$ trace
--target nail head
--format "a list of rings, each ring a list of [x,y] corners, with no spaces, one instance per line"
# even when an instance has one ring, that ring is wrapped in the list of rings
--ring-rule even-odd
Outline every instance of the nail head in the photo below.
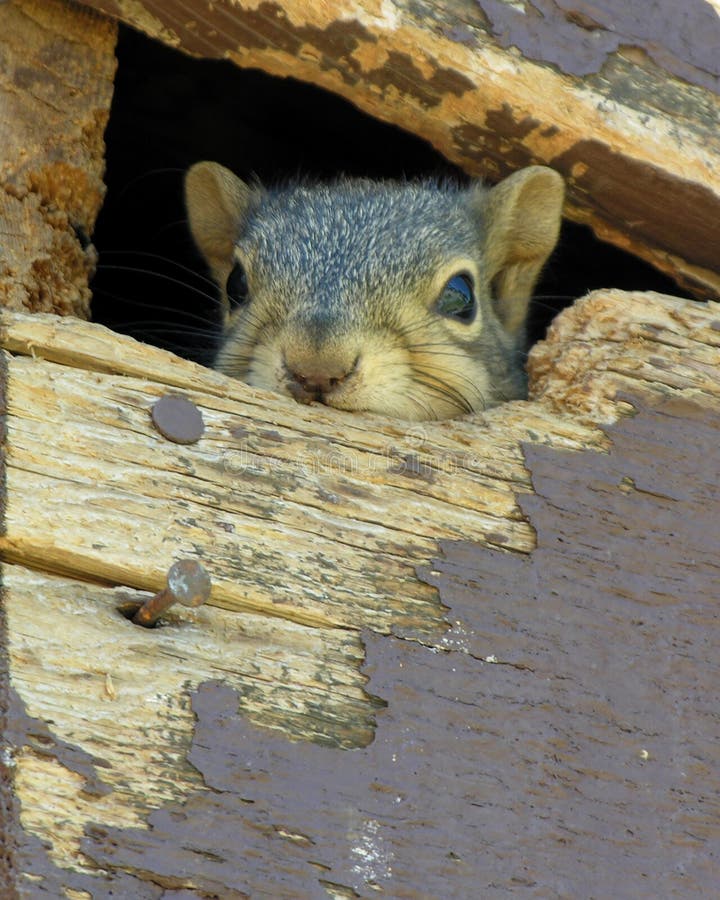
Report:
[[[188,607],[196,607],[206,602],[210,595],[211,585],[210,577],[202,565],[194,560],[181,560],[171,566],[168,573],[167,586],[168,591],[175,597],[177,601]]]
[[[190,401],[183,397],[172,395],[167,395],[162,397],[153,405],[151,414],[153,423],[159,432],[170,441],[182,444],[189,444],[197,442],[202,436],[204,432],[204,423],[201,411]]]

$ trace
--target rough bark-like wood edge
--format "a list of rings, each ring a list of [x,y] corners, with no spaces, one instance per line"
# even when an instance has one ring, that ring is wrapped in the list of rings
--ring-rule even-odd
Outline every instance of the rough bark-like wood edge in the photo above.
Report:
[[[0,165],[0,305],[17,310],[43,311],[88,318],[90,303],[89,283],[97,257],[90,239],[104,195],[104,131],[108,119],[116,64],[114,53],[117,27],[113,21],[91,10],[57,0],[13,0],[0,4],[0,129],[3,143]]]

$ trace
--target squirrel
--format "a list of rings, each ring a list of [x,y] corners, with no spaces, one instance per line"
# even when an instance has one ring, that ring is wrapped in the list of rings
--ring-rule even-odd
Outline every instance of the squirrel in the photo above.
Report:
[[[221,292],[223,328],[213,367],[254,386],[275,390],[304,403],[318,402],[343,410],[372,412],[411,421],[451,418],[526,396],[527,386],[523,363],[527,310],[534,285],[558,238],[564,194],[563,178],[551,168],[536,165],[519,170],[492,188],[475,181],[468,188],[451,183],[375,181],[362,178],[341,178],[334,183],[310,185],[301,182],[271,189],[246,183],[220,164],[203,160],[187,170],[184,185],[190,232]]]

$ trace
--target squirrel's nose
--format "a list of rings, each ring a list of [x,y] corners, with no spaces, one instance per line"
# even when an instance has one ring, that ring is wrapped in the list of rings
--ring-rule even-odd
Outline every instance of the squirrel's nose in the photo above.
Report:
[[[357,359],[352,362],[328,359],[322,360],[316,358],[299,361],[286,360],[285,367],[287,378],[287,388],[292,397],[299,402],[309,403],[315,400],[323,401],[326,396],[330,395],[351,376],[357,365]]]
[[[300,369],[288,367],[288,390],[297,401],[308,403],[314,400],[321,400],[323,396],[331,392],[344,382],[351,371],[340,367],[324,368],[317,368],[309,367]]]

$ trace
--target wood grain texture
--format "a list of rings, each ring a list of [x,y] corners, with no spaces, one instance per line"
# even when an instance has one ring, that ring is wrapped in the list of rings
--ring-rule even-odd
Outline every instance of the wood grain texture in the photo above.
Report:
[[[88,284],[97,256],[89,241],[104,195],[104,130],[108,119],[115,69],[116,24],[92,11],[55,0],[13,0],[0,4],[0,193],[0,306],[88,317],[90,296]]]
[[[462,421],[411,425],[294,404],[95,326],[68,318],[2,312],[0,335],[5,363],[3,589],[12,698],[5,733],[21,829],[13,837],[14,867],[23,888],[159,898],[165,889],[194,895],[299,897],[433,894],[498,895],[518,883],[563,897],[610,883],[616,896],[630,896],[643,885],[701,896],[717,879],[715,672],[717,569],[714,550],[720,417],[720,307],[649,294],[591,294],[563,313],[530,360],[534,397]],[[182,554],[203,560],[214,578],[207,607],[169,612],[161,629],[140,630],[117,612],[122,600],[161,587],[168,565]],[[197,445],[171,445],[152,426],[151,404],[168,390],[188,397],[202,410],[207,430]]]
[[[335,0],[331,3],[309,4],[294,0],[223,0],[209,5],[198,0],[89,0],[88,4],[175,47],[206,57],[220,57],[278,75],[304,79],[340,94],[370,114],[422,136],[469,173],[495,179],[529,163],[547,163],[562,173],[569,184],[567,215],[590,226],[602,238],[644,258],[697,293],[716,299],[720,293],[720,156],[717,47],[720,40],[718,8],[699,0],[679,6],[669,0],[656,0],[640,15],[616,0],[590,4],[540,0],[517,3],[459,0],[424,2]]]
[[[60,319],[7,317],[6,348],[21,352],[10,361],[8,408],[29,411],[16,421],[8,476],[7,530],[1,545],[7,559],[35,561],[62,573],[92,572],[95,577],[144,589],[159,589],[175,556],[200,552],[216,583],[215,602],[232,609],[247,609],[314,625],[344,625],[433,630],[442,618],[433,592],[416,582],[414,565],[428,558],[440,537],[473,537],[492,544],[530,550],[534,536],[516,506],[516,492],[530,487],[517,437],[549,435],[556,423],[540,407],[535,415],[513,403],[478,420],[417,426],[347,415],[328,409],[300,410],[267,392],[259,391],[99,328],[86,330]],[[197,445],[181,448],[166,441],[151,425],[150,407],[172,385],[198,405],[206,424],[205,438]],[[594,436],[588,428],[561,425],[559,442],[577,447]],[[122,374],[75,369],[68,362],[92,366],[117,368]],[[139,379],[134,373],[157,373],[161,384]],[[67,517],[75,523],[77,540],[68,540]],[[58,428],[56,410],[63,410],[62,428]],[[25,504],[34,497],[32,516]]]

